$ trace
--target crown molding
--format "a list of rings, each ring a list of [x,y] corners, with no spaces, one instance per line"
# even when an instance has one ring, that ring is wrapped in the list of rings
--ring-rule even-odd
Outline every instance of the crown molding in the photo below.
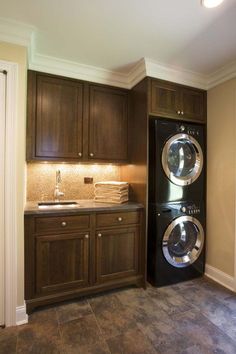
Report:
[[[208,76],[208,82],[207,89],[210,89],[224,82],[234,78],[236,77],[236,61],[235,61],[217,70]]]
[[[146,72],[147,76],[151,77],[170,81],[202,89],[207,89],[207,76],[191,71],[176,68],[172,66],[157,62],[151,59],[145,57]]]
[[[217,70],[211,74],[206,75],[178,68],[158,62],[148,58],[142,58],[128,72],[121,72],[114,70],[109,70],[68,60],[37,53],[35,36],[36,32],[36,28],[19,22],[0,17],[0,41],[2,41],[24,46],[28,47],[28,53],[29,69],[50,73],[78,79],[130,89],[136,85],[140,81],[147,76],[170,81],[207,90],[226,81],[236,77],[236,61]]]
[[[35,30],[36,29],[32,26],[27,25],[22,23],[11,20],[5,19],[0,17],[0,41],[11,43],[23,46],[30,47],[32,35]]]
[[[129,88],[128,75],[125,73],[120,73],[122,72],[108,70],[101,68],[83,64],[50,56],[42,55],[38,53],[32,53],[29,62],[29,67],[30,69],[68,77],[99,83],[111,85],[124,88]]]
[[[146,58],[143,58],[137,62],[131,70],[127,73],[109,70],[104,69],[54,57],[43,55],[35,52],[33,49],[34,40],[32,40],[31,54],[29,60],[29,68],[33,70],[79,79],[99,83],[111,85],[128,89],[130,89],[147,76],[172,81],[183,84],[204,89],[206,89],[207,85],[206,77],[205,76],[188,71],[181,71]]]
[[[92,66],[79,63],[50,56],[43,55],[36,53],[34,49],[35,47],[34,37],[33,35],[31,49],[29,52],[29,69],[48,73],[58,75],[89,81],[104,84],[110,85],[123,88],[130,89],[147,76],[146,74],[145,59],[143,58],[136,63],[130,71],[124,72],[114,71]]]
[[[133,87],[143,79],[147,76],[145,60],[145,58],[142,58],[137,62],[129,72],[128,75],[128,88],[130,89]]]

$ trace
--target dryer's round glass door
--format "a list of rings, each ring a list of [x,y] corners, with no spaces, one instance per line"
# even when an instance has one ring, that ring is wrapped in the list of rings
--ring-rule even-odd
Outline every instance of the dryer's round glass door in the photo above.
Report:
[[[204,232],[202,226],[199,221],[195,218],[188,216],[182,216],[174,220],[167,228],[164,234],[162,243],[162,247],[163,253],[167,261],[172,265],[178,268],[186,267],[193,263],[197,260],[201,253],[204,243]]]
[[[192,136],[185,134],[177,134],[169,139],[165,144],[162,153],[162,164],[164,171],[166,175],[174,184],[182,186],[190,184],[194,182],[199,176],[202,170],[203,164],[203,155],[202,150],[198,142]]]

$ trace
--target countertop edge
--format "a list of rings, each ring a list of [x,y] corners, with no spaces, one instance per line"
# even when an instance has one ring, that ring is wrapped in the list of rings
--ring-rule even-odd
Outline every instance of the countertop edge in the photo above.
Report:
[[[49,215],[57,215],[78,214],[102,212],[130,211],[133,211],[142,209],[145,207],[140,203],[134,202],[130,202],[122,204],[100,203],[96,203],[92,201],[84,201],[76,200],[77,204],[82,204],[82,206],[77,207],[54,209],[55,208],[39,209],[36,202],[30,202],[26,203],[26,206],[24,212],[24,216]]]

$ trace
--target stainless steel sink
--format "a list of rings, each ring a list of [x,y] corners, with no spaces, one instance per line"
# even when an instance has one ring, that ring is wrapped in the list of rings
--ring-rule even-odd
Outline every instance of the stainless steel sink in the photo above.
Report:
[[[80,205],[76,202],[70,201],[63,201],[55,202],[51,201],[49,202],[39,202],[38,205],[39,208],[68,208],[77,207]]]

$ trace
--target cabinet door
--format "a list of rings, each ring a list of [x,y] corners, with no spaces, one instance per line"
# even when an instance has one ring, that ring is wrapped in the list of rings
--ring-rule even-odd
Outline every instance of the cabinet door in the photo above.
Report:
[[[205,92],[203,91],[191,89],[182,89],[182,105],[181,109],[183,112],[183,116],[182,114],[183,119],[189,119],[193,120],[204,121],[206,120],[205,99]]]
[[[152,80],[151,85],[150,109],[150,114],[154,114],[162,117],[179,118],[180,110],[180,90],[178,85],[172,84],[168,82],[165,82],[157,80]],[[178,113],[179,110],[179,115]]]
[[[139,227],[130,227],[128,228],[124,228],[96,231],[96,266],[97,282],[102,283],[114,280],[118,278],[123,278],[134,275],[138,274],[138,265],[139,259],[138,255],[139,245]]]
[[[63,159],[70,158],[72,159],[79,158],[82,153],[82,130],[83,108],[83,85],[68,79],[61,79],[44,75],[37,75],[36,112],[36,121],[35,126],[36,142],[35,140],[36,147],[35,156],[39,158],[54,158]]]
[[[60,235],[38,236],[36,238],[36,290],[37,294],[43,295],[49,293],[56,293],[68,289],[82,287],[88,285],[88,268],[89,246],[89,234],[70,234]]]
[[[94,85],[90,85],[89,99],[89,159],[104,160],[127,160],[127,149],[128,119],[128,92],[126,91]]]

